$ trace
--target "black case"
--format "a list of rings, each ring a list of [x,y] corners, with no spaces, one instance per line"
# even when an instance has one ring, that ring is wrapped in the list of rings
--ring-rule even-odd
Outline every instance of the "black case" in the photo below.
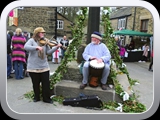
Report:
[[[79,106],[80,104],[81,98],[77,97],[78,98],[65,98],[63,101],[63,105],[68,105],[75,106]]]
[[[100,99],[97,95],[90,95],[88,96],[87,95],[83,96],[74,98],[65,98],[63,101],[63,105],[68,105],[80,107],[94,107],[101,108],[103,105],[102,101]]]

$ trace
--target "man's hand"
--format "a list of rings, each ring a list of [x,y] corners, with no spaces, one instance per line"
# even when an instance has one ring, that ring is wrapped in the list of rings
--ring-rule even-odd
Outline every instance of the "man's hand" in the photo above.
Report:
[[[102,63],[103,61],[103,59],[99,58],[101,59],[96,59],[97,61],[97,63]]]
[[[90,57],[90,60],[98,59],[96,57]]]

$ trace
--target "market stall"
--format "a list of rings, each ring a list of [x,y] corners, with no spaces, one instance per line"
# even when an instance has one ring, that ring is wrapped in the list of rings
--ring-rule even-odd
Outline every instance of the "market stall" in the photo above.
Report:
[[[143,32],[136,31],[125,29],[121,30],[120,30],[113,32],[113,35],[120,35],[127,36],[125,35],[132,36],[137,36],[146,37],[150,37],[150,42],[151,40],[150,45],[151,46],[152,46],[152,40],[151,42],[153,35],[154,34],[151,34]],[[141,50],[137,49],[132,49],[134,50],[127,50],[128,56],[124,58],[124,62],[137,62],[142,59],[143,50],[139,49]],[[148,58],[150,58],[150,54],[152,49],[151,47],[150,49],[148,52]]]
[[[143,52],[142,50],[138,50],[136,51],[127,51],[128,55],[128,57],[125,57],[123,61],[126,62],[137,62],[141,60],[142,60],[142,56]],[[150,58],[150,51],[148,51],[148,58]]]

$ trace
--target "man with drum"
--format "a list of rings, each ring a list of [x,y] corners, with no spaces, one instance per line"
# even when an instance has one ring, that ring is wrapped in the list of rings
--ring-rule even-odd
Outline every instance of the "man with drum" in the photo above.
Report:
[[[84,89],[87,85],[88,83],[89,73],[90,75],[89,70],[91,60],[92,61],[97,61],[93,63],[96,64],[96,63],[98,64],[94,66],[97,66],[97,70],[98,68],[98,66],[103,66],[101,64],[103,63],[104,65],[101,77],[101,80],[100,81],[102,90],[107,90],[107,86],[106,86],[108,75],[109,77],[110,69],[110,61],[111,57],[110,52],[106,45],[105,44],[101,42],[102,38],[101,34],[100,33],[95,31],[95,33],[94,31],[92,35],[91,33],[91,43],[88,44],[84,50],[83,54],[82,55],[85,60],[85,62],[83,66],[83,78],[81,86],[80,84],[80,89]]]

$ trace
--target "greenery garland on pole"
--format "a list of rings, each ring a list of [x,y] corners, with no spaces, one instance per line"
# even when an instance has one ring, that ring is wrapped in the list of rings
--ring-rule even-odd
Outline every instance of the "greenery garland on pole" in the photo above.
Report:
[[[131,79],[127,70],[126,66],[123,65],[123,62],[121,58],[120,59],[119,51],[118,47],[114,38],[112,37],[111,36],[113,32],[113,29],[112,29],[109,17],[110,10],[109,7],[103,7],[102,14],[102,26],[104,26],[104,32],[103,39],[106,45],[109,49],[111,53],[112,59],[112,61],[114,61],[119,71],[117,73],[111,66],[111,71],[109,77],[113,82],[114,84],[116,93],[117,93],[122,99],[123,95],[122,93],[124,92],[121,86],[116,78],[117,75],[120,74],[126,74],[128,78],[130,85],[131,88],[133,84],[134,86],[136,81],[137,82],[139,81]],[[143,112],[147,109],[146,108],[143,104],[138,101],[134,93],[133,96],[130,96],[129,100],[123,101],[122,106],[123,104],[123,112],[129,112],[136,113]],[[104,106],[104,108],[112,109],[115,110],[119,105],[119,104],[113,101],[112,103],[112,101],[107,103]]]
[[[112,59],[113,62],[114,60],[117,67],[119,70],[119,72],[116,72],[111,66],[111,71],[109,76],[110,82],[114,82],[112,83],[114,84],[116,93],[120,95],[122,97],[120,94],[124,92],[121,85],[118,82],[116,78],[117,74],[126,74],[128,78],[130,85],[132,86],[138,80],[135,80],[131,79],[128,72],[126,67],[121,65],[123,65],[123,63],[119,55],[119,52],[118,47],[116,44],[116,42],[113,37],[109,36],[113,33],[113,30],[110,23],[109,16],[109,9],[108,7],[104,7],[102,11],[102,21],[101,23],[104,27],[104,31],[103,40],[109,49],[111,53]],[[65,51],[65,56],[60,65],[52,76],[50,76],[50,89],[53,89],[54,85],[62,79],[64,73],[66,73],[67,65],[67,63],[72,61],[73,59],[74,61],[75,53],[75,52],[81,44],[83,36],[83,29],[85,26],[85,20],[87,15],[87,11],[88,11],[87,7],[81,7],[80,9],[80,13],[78,16],[77,20],[77,24],[72,28],[71,28],[73,36],[73,40],[71,44],[69,46],[66,52]],[[129,100],[125,101],[123,101],[123,112],[133,113],[137,113],[144,112],[146,109],[144,105],[138,102],[135,96],[131,96]],[[115,110],[119,105],[118,103],[114,101],[111,101],[107,103],[103,102],[104,105],[102,109],[106,109]],[[62,104],[63,98],[62,96],[57,96],[52,98],[54,99],[52,100],[56,101]],[[26,97],[30,99],[33,99],[33,91],[26,93],[25,96]],[[107,13],[104,11],[108,11]]]

